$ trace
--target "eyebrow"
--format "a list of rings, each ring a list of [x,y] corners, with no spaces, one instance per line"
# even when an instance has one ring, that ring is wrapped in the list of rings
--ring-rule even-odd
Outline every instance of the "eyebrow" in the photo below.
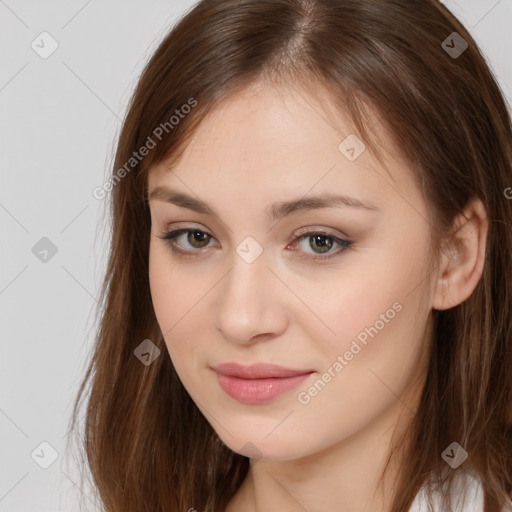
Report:
[[[285,216],[295,213],[324,208],[341,207],[347,207],[361,210],[376,211],[380,211],[380,208],[372,204],[365,203],[358,199],[350,196],[344,195],[321,194],[321,195],[304,197],[287,201],[278,202],[271,205],[267,208],[266,213],[267,217],[271,220],[277,221]],[[199,199],[163,186],[158,186],[153,189],[149,195],[149,200],[160,200],[185,208],[189,209],[201,214],[213,216],[219,218],[217,212],[207,203]]]

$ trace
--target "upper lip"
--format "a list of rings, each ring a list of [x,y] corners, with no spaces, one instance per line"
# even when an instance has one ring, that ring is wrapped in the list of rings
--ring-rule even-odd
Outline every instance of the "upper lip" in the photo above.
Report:
[[[283,378],[312,373],[315,370],[299,370],[287,368],[273,364],[258,363],[250,365],[244,365],[234,362],[227,362],[214,366],[213,369],[217,372],[225,375],[248,379],[267,378]]]

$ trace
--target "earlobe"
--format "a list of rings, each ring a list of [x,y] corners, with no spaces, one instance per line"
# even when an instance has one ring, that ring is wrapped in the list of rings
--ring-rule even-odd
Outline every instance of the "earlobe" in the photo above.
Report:
[[[472,294],[480,279],[484,268],[488,227],[488,222],[485,208],[480,199],[474,199],[469,202],[464,211],[455,221],[452,235],[446,239],[442,245],[439,267],[432,305],[432,309],[445,310],[454,307],[462,303]]]

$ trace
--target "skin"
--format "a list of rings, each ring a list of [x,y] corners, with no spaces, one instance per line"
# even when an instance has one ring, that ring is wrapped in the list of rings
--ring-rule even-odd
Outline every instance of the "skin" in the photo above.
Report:
[[[341,141],[355,130],[346,119],[329,107],[328,96],[292,87],[276,88],[260,81],[222,103],[200,124],[179,164],[172,168],[164,161],[148,170],[148,192],[162,185],[207,201],[219,214],[220,220],[155,198],[150,200],[152,226],[150,247],[149,278],[155,312],[174,366],[187,391],[228,448],[252,458],[248,476],[227,507],[227,511],[389,511],[390,489],[382,491],[376,487],[394,433],[401,433],[416,408],[425,377],[432,308],[445,309],[464,301],[474,290],[482,271],[487,223],[481,202],[471,203],[457,226],[455,250],[441,254],[436,268],[427,270],[431,230],[426,205],[405,160],[378,124],[375,129],[386,156],[389,172],[366,150],[352,163],[337,149]],[[262,405],[241,404],[221,390],[211,366],[225,361],[274,363],[293,369],[315,370],[299,387]],[[335,192],[354,196],[379,208],[379,212],[335,206],[291,214],[276,223],[265,216],[267,206],[274,202]],[[377,322],[397,301],[402,307],[307,405],[299,402],[298,393],[311,387],[348,349],[357,335]],[[310,236],[294,243],[300,229],[302,233],[323,231],[355,243],[325,263],[306,260],[307,256],[322,256],[321,249]],[[185,234],[174,240],[182,249],[201,256],[181,258],[171,252],[168,241],[157,238],[167,231],[185,227],[199,229],[213,236],[202,241]],[[264,251],[249,264],[235,250],[250,235]],[[339,252],[339,246],[329,238],[333,245],[328,254]]]

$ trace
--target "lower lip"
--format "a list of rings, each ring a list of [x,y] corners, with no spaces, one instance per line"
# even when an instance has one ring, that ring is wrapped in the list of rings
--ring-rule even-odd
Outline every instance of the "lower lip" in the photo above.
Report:
[[[298,375],[293,377],[279,378],[245,379],[221,374],[217,372],[217,378],[220,386],[228,395],[240,402],[247,404],[259,404],[267,402],[295,388],[308,377],[312,373]]]

